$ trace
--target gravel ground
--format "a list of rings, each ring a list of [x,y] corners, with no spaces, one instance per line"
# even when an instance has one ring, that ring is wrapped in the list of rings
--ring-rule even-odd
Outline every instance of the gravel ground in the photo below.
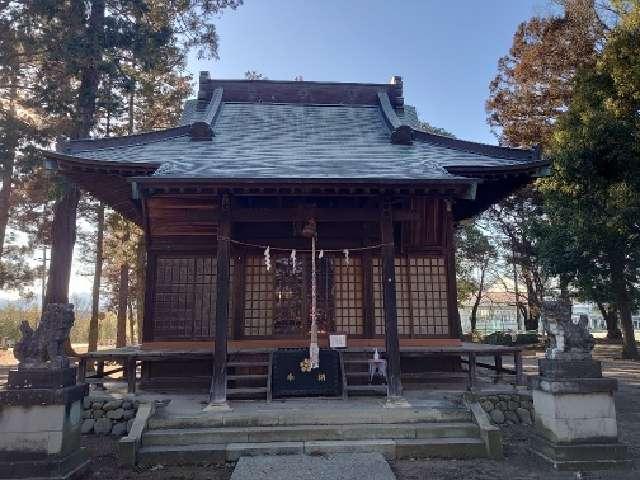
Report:
[[[169,466],[145,468],[137,468],[133,470],[128,467],[120,467],[117,460],[116,445],[117,440],[112,437],[106,437],[91,435],[82,435],[82,445],[88,449],[92,459],[91,473],[82,479],[111,480],[125,480],[129,479],[144,480],[229,480],[234,467],[224,465],[174,466]]]
[[[528,452],[526,448],[530,430],[522,426],[513,426],[504,429],[506,460],[500,462],[485,460],[438,460],[434,459],[392,462],[391,467],[399,480],[503,480],[566,480],[579,478],[597,480],[640,480],[640,362],[620,360],[620,346],[610,345],[597,345],[595,354],[604,364],[605,375],[620,379],[620,387],[616,397],[620,438],[629,448],[629,457],[636,460],[631,469],[617,471],[585,473],[580,476],[570,472],[557,472]],[[228,480],[234,468],[226,465],[208,465],[181,467],[170,467],[131,470],[117,465],[114,438],[85,435],[82,439],[83,445],[88,448],[93,458],[93,472],[86,478],[113,480],[135,479],[148,480]],[[371,472],[362,472],[362,479],[371,478]],[[531,372],[531,368],[527,368],[527,373]]]
[[[634,464],[630,469],[584,473],[568,472],[558,472],[527,450],[530,429],[519,424],[503,428],[505,443],[505,460],[500,462],[487,460],[424,460],[392,462],[392,468],[399,480],[503,480],[567,480],[571,479],[610,480],[640,480],[640,362],[636,362],[620,359],[620,347],[615,345],[597,345],[594,356],[603,361],[605,375],[619,379],[619,389],[616,395],[616,408],[621,441],[627,445],[629,450],[629,458],[634,459]]]

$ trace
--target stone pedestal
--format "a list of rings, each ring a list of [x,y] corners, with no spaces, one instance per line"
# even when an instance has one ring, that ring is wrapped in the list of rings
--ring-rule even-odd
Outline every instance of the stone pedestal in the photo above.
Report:
[[[617,387],[617,380],[602,378],[600,362],[587,358],[565,359],[552,359],[546,358],[539,361],[540,375],[531,379],[532,394],[535,411],[535,435],[532,442],[532,451],[554,465],[558,469],[579,471],[611,468],[625,465],[626,447],[618,442],[618,437],[614,393]]]
[[[46,478],[55,479],[66,479],[79,477],[87,469],[89,462],[86,452],[80,448],[80,433],[82,406],[82,399],[88,392],[88,384],[75,385],[75,369],[26,368],[11,371],[6,389],[0,391],[0,479]]]

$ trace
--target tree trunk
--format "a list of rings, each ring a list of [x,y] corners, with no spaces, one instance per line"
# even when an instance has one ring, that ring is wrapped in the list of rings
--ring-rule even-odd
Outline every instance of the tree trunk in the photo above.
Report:
[[[74,186],[69,186],[63,196],[57,200],[54,209],[54,217],[52,229],[52,244],[51,259],[45,303],[67,303],[73,248],[75,243],[76,229],[76,212],[80,194],[79,190]],[[102,59],[104,28],[105,4],[104,0],[92,0],[91,5],[91,12],[87,29],[88,47],[87,66],[83,69],[78,94],[78,107],[75,117],[75,126],[72,138],[87,138],[94,124],[95,108],[99,79],[99,64]],[[78,2],[78,8],[82,8],[82,3]]]
[[[609,305],[608,307],[601,302],[597,302],[598,308],[606,323],[607,331],[607,339],[611,340],[615,340],[619,341],[622,340],[622,333],[618,327],[618,318],[617,309],[613,306]]]
[[[639,359],[639,354],[635,339],[635,334],[632,319],[632,309],[628,284],[624,274],[624,260],[617,254],[612,261],[612,278],[613,288],[615,293],[617,306],[619,311],[623,335],[623,349],[622,354],[624,358],[628,358]]]
[[[0,191],[0,259],[2,258],[4,250],[4,242],[6,234],[6,230],[9,218],[9,213],[12,190],[13,173],[15,152],[12,148],[7,149],[5,158],[0,160],[2,164],[2,188]]]
[[[81,192],[73,185],[67,185],[67,192],[54,204],[54,216],[52,226],[52,237],[51,256],[45,300],[45,305],[49,303],[69,303],[69,286],[74,245],[76,238],[76,212]]]
[[[86,65],[81,74],[81,78],[78,97],[78,111],[76,129],[75,133],[77,138],[84,138],[88,137],[94,125],[96,108],[96,100],[99,82],[99,70],[104,47],[103,43],[104,39],[105,0],[91,0],[90,15],[87,30],[87,60]]]
[[[129,265],[126,263],[122,263],[120,270],[120,279],[118,293],[117,329],[116,347],[126,347],[127,308],[128,308],[128,292],[129,270]]]
[[[0,191],[0,259],[2,259],[4,251],[4,244],[9,217],[9,213],[13,188],[13,180],[15,160],[15,152],[18,145],[18,134],[15,123],[16,119],[14,96],[17,95],[15,89],[11,89],[10,94],[12,98],[9,99],[9,111],[6,120],[6,124],[3,150],[5,154],[4,158],[0,157],[2,188]],[[0,278],[0,285],[2,285],[4,279]]]
[[[484,285],[485,275],[487,266],[485,265],[482,267],[480,280],[477,294],[475,295],[475,299],[474,304],[472,308],[470,317],[471,329],[472,333],[476,332],[477,318],[477,311],[482,297]]]
[[[137,335],[138,343],[140,343],[142,338],[142,329],[144,314],[146,279],[146,249],[144,237],[140,236],[138,240],[136,252],[136,283],[137,287],[136,294],[136,311]]]
[[[98,208],[97,229],[96,254],[92,292],[92,306],[91,317],[89,327],[89,344],[88,351],[92,352],[97,350],[99,325],[98,327],[100,292],[100,287],[103,264],[103,249],[104,227],[104,219],[105,207],[101,202]]]
[[[129,330],[130,344],[134,344],[135,342],[135,328],[134,313],[133,304],[130,298],[128,300],[128,308],[129,326]]]

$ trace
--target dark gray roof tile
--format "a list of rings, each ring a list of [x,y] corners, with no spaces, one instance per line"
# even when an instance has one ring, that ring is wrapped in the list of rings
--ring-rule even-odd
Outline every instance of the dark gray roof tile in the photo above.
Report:
[[[530,160],[470,152],[427,141],[417,141],[410,145],[394,145],[389,142],[390,133],[384,121],[379,107],[375,105],[347,106],[253,103],[222,103],[213,126],[214,136],[211,141],[194,142],[186,135],[138,144],[101,148],[74,149],[72,154],[83,159],[161,164],[154,176],[214,178],[315,178],[406,179],[419,180],[455,178],[446,171],[449,166],[496,167],[525,164]],[[197,118],[196,103],[187,101],[182,123],[187,124]]]

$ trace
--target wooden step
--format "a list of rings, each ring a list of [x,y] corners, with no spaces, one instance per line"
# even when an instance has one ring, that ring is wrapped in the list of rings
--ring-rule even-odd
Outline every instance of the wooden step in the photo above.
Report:
[[[344,364],[347,365],[365,365],[369,364],[369,360],[367,359],[344,359]]]
[[[227,366],[228,368],[233,367],[241,368],[264,367],[268,367],[269,363],[268,361],[250,361],[244,362],[238,361],[234,361],[232,362],[227,362]]]
[[[246,396],[258,394],[266,394],[269,388],[265,387],[256,387],[234,388],[227,388],[227,396],[231,397],[232,396]]]
[[[245,375],[239,374],[241,375],[227,375],[227,379],[228,381],[237,380],[266,380],[268,376],[267,374],[249,374]]]
[[[370,392],[374,392],[382,394],[387,394],[387,385],[347,385],[347,392],[363,392],[365,393]]]

